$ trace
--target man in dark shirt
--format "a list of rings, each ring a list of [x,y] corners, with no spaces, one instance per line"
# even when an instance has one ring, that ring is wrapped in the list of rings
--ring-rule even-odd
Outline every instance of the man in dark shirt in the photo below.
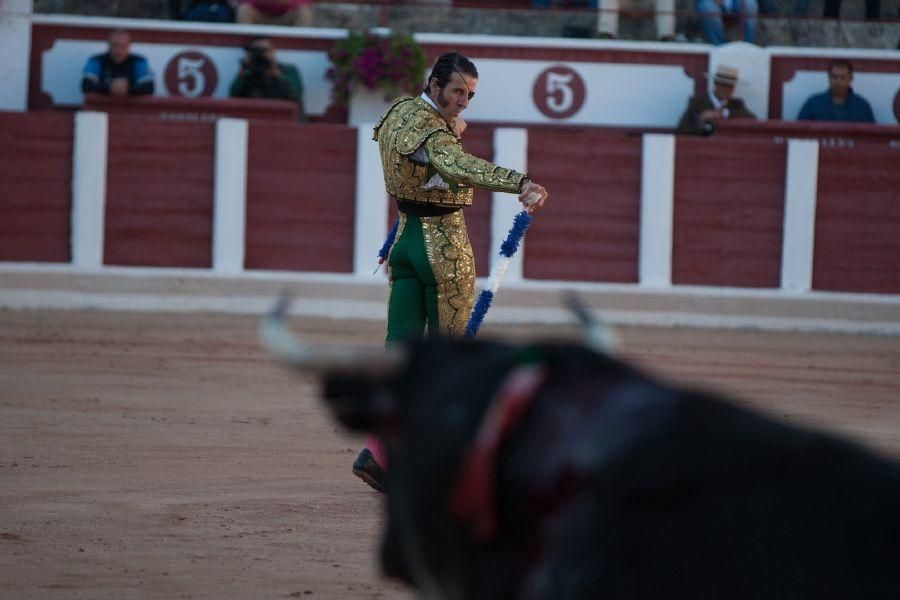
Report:
[[[142,56],[130,53],[130,36],[127,31],[118,29],[110,32],[108,52],[92,56],[84,67],[82,81],[82,91],[86,93],[97,93],[118,96],[154,94],[154,76],[146,59]]]
[[[851,84],[853,77],[853,69],[851,63],[845,60],[835,60],[830,65],[828,71],[829,89],[822,93],[810,96],[805,102],[798,116],[798,120],[857,122],[875,123],[875,119],[871,106],[867,100],[853,91]]]
[[[244,49],[246,53],[237,76],[231,85],[229,96],[234,97],[282,99],[296,101],[299,106],[299,119],[305,120],[303,104],[303,87],[300,72],[294,65],[276,62],[274,46],[271,39],[266,37],[254,38]]]

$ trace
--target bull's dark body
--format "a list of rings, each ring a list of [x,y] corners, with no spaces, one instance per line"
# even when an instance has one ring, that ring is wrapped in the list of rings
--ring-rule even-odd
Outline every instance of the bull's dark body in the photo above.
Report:
[[[431,340],[412,345],[411,360],[404,372],[388,381],[342,376],[330,377],[325,392],[340,418],[353,428],[381,433],[389,448],[388,523],[382,550],[384,570],[440,597],[473,599],[714,598],[900,598],[900,467],[862,448],[827,435],[782,424],[712,396],[665,386],[614,360],[576,346],[549,344],[521,348],[483,342]],[[496,482],[498,529],[491,541],[478,540],[470,524],[452,516],[449,505],[461,460],[504,376],[519,364],[544,363],[549,374],[521,423],[502,445]]]

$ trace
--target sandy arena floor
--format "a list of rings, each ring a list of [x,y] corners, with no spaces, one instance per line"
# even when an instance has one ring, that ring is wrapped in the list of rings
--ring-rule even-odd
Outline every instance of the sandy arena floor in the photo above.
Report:
[[[13,599],[246,598],[413,598],[403,587],[379,578],[375,561],[382,499],[349,474],[360,440],[339,431],[316,399],[316,385],[275,365],[255,343],[256,318],[215,315],[178,315],[0,310],[0,597]],[[742,401],[782,417],[832,428],[900,457],[900,337],[702,331],[685,329],[628,328],[619,330],[625,357],[670,379],[731,392]],[[383,323],[296,319],[292,322],[312,339],[322,343],[380,345]],[[519,336],[549,332],[549,328],[485,328],[485,333]]]

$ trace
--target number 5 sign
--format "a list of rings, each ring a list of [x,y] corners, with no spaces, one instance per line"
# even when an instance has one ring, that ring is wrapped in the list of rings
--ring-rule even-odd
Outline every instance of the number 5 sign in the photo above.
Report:
[[[583,107],[586,96],[586,89],[584,81],[578,73],[569,67],[561,65],[557,65],[544,70],[539,74],[533,87],[533,99],[536,106],[545,116],[554,119],[563,119],[573,116]]]
[[[173,96],[196,97],[210,96],[215,90],[218,80],[216,68],[210,59],[204,54],[194,51],[187,51],[175,55],[166,66],[164,78],[168,93]]]

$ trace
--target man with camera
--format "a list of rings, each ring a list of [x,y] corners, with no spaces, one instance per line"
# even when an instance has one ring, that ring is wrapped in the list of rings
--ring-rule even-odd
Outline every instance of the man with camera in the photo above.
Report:
[[[276,62],[273,42],[268,38],[255,38],[244,48],[245,56],[242,60],[240,70],[230,89],[230,97],[284,99],[298,102],[300,119],[305,119],[302,100],[302,84],[299,70],[293,65]]]

